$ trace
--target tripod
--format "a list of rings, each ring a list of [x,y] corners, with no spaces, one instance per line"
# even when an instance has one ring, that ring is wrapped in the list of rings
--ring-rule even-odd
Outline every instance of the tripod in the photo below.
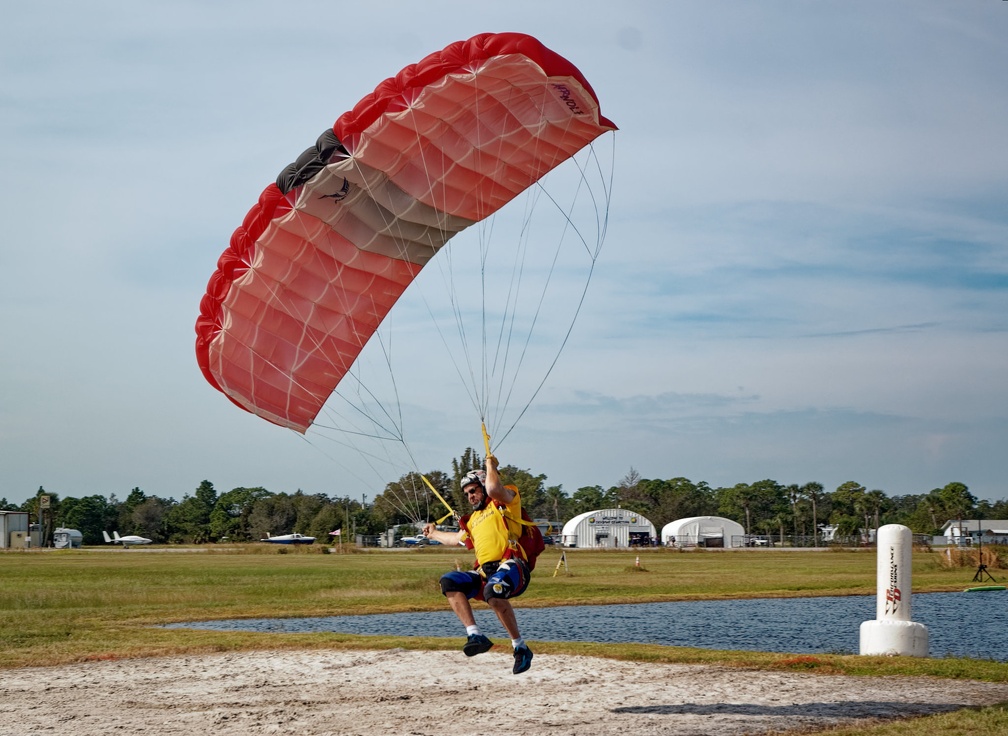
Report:
[[[996,581],[987,570],[987,566],[983,563],[982,548],[982,541],[983,533],[981,521],[982,521],[982,515],[978,520],[978,568],[973,579],[974,582],[983,582],[984,574],[992,582],[996,582]]]

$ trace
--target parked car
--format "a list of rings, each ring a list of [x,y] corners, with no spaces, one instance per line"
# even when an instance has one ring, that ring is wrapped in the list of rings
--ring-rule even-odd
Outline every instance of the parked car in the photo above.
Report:
[[[432,545],[432,546],[441,544],[439,542],[428,538],[422,535],[412,536],[402,537],[396,544],[396,546],[407,546],[405,547]]]

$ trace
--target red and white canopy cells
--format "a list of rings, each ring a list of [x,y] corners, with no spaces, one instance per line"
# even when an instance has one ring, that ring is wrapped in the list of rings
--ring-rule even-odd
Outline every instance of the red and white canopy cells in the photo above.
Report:
[[[234,234],[207,286],[196,325],[196,360],[208,381],[244,409],[281,426],[305,432],[380,323],[418,272],[454,234],[490,215],[614,125],[600,115],[599,103],[590,85],[571,63],[525,34],[485,34],[451,45],[386,80],[348,112],[265,191]]]

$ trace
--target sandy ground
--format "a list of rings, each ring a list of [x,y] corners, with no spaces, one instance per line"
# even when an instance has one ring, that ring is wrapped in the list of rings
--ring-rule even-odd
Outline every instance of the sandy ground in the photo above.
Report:
[[[632,733],[636,736],[659,734],[726,736],[788,729],[809,730],[865,719],[907,717],[1008,700],[1008,684],[949,681],[921,678],[859,678],[738,670],[704,666],[636,664],[579,656],[537,655],[529,673],[511,675],[512,656],[498,648],[468,660],[461,652],[373,651],[362,652],[328,651],[258,652],[99,662],[56,668],[30,668],[0,671],[0,734],[55,734],[81,736],[120,734],[295,734],[299,736],[366,734],[523,734],[536,735]]]

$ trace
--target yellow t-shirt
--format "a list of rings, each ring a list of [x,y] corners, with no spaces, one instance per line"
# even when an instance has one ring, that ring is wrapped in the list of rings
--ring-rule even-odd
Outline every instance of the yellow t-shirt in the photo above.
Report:
[[[482,510],[474,511],[467,521],[468,535],[463,535],[464,542],[467,538],[471,541],[478,565],[503,559],[508,548],[510,540],[516,539],[522,534],[521,524],[510,519],[521,518],[521,505],[520,496],[516,488],[510,487],[514,492],[514,498],[501,509],[492,507],[495,502],[491,499]],[[511,518],[502,518],[502,513]]]

